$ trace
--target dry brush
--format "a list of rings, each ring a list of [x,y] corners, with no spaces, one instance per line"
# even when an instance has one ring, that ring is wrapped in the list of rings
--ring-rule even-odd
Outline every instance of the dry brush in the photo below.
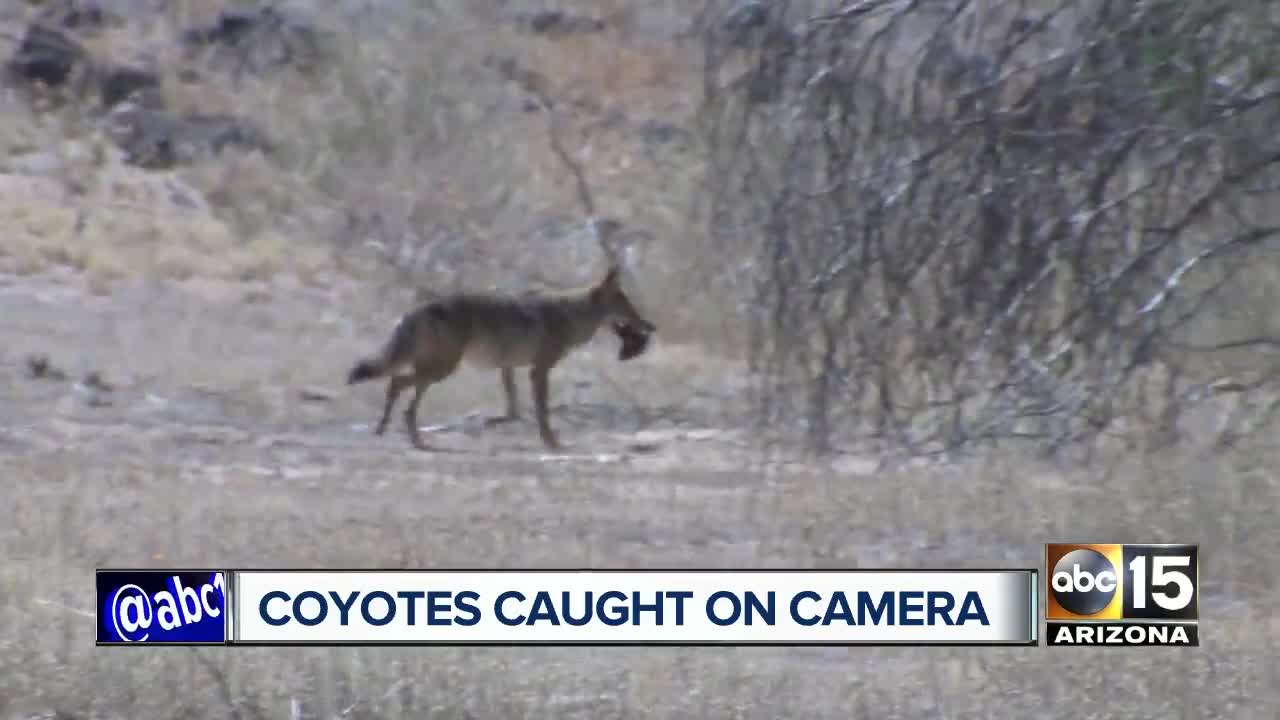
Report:
[[[1280,87],[1274,81],[1278,16],[1266,3],[956,1],[863,0],[825,11],[799,2],[708,4],[705,98],[700,123],[712,156],[708,231],[722,253],[750,260],[731,268],[746,304],[759,420],[797,430],[809,447],[825,451],[841,440],[874,439],[905,454],[948,452],[1017,437],[1051,452],[1084,445],[1128,421],[1172,431],[1196,402],[1228,387],[1258,397],[1269,373],[1265,356],[1240,352],[1270,346],[1274,323],[1264,314],[1241,313],[1279,279],[1265,264],[1280,231],[1280,214],[1273,209],[1280,178],[1280,144],[1272,130],[1280,113]],[[1270,414],[1270,403],[1241,402],[1253,409],[1223,431],[1229,440]],[[1236,376],[1223,382],[1227,357]]]

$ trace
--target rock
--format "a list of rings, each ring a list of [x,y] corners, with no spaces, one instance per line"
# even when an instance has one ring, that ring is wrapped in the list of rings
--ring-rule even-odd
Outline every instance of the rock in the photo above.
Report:
[[[82,384],[86,387],[101,392],[112,392],[114,389],[114,385],[105,379],[103,375],[100,371],[91,371],[83,377]]]
[[[271,145],[262,132],[250,121],[226,115],[178,114],[163,110],[143,107],[131,102],[123,102],[108,115],[108,133],[125,153],[127,162],[146,168],[166,168],[194,161],[201,153],[217,155],[230,147],[271,152]]]
[[[81,382],[74,386],[74,391],[83,397],[87,406],[95,408],[108,407],[114,405],[111,394],[114,390],[114,386],[103,379],[102,374],[97,371],[91,371],[85,375]]]
[[[182,33],[181,41],[188,54],[211,48],[220,59],[238,73],[247,68],[258,74],[277,67],[290,66],[305,70],[313,67],[323,56],[323,33],[312,23],[297,13],[275,5],[266,5],[256,9],[234,8],[223,11],[211,24],[187,29]]]
[[[180,141],[206,147],[216,155],[226,148],[234,146],[244,149],[256,149],[269,152],[271,147],[264,134],[249,121],[227,115],[190,114],[180,118]]]
[[[301,400],[308,402],[329,402],[333,401],[335,397],[334,393],[327,389],[318,387],[305,387],[298,392]]]
[[[557,36],[563,36],[573,34],[602,32],[605,28],[605,23],[601,20],[589,17],[571,14],[558,10],[544,10],[517,14],[516,19],[517,25],[533,33]]]
[[[114,404],[112,400],[108,395],[90,391],[86,391],[86,395],[85,402],[88,407],[97,408],[110,407]]]
[[[58,28],[77,30],[96,30],[111,26],[118,26],[124,24],[125,18],[119,3],[106,0],[56,0],[50,3],[37,15],[37,21]]]
[[[234,45],[257,27],[268,22],[273,17],[269,9],[250,10],[233,8],[222,12],[210,25],[188,29],[182,35],[183,43],[192,46],[222,44]]]
[[[37,22],[29,25],[15,53],[6,64],[7,71],[11,78],[30,84],[39,83],[51,88],[60,87],[69,82],[77,66],[91,66],[90,56],[83,46],[63,31],[49,25]]]
[[[109,108],[131,98],[145,105],[159,107],[164,103],[159,95],[161,80],[158,73],[150,69],[127,65],[108,64],[96,67],[95,72],[101,102],[103,106]]]
[[[51,361],[47,355],[40,354],[28,356],[26,362],[29,377],[33,379],[44,379],[58,381],[63,381],[69,378],[67,373],[53,365]]]
[[[131,64],[97,63],[83,46],[71,34],[48,24],[37,22],[29,26],[17,50],[6,65],[9,78],[28,85],[42,85],[49,88],[72,87],[77,94],[96,91],[103,106],[109,108],[127,99],[133,98],[144,104],[158,106],[162,104],[160,75],[155,70]]]

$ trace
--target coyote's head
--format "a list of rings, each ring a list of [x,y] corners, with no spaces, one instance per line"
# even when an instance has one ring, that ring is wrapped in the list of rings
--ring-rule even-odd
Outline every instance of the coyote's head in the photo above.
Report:
[[[615,265],[609,269],[605,277],[590,290],[590,298],[594,305],[604,312],[604,320],[621,323],[651,334],[657,329],[652,323],[642,317],[622,289],[619,270]]]

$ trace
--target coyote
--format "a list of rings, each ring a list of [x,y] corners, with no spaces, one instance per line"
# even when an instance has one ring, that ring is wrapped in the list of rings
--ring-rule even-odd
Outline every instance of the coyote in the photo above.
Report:
[[[657,329],[638,312],[621,287],[618,267],[615,263],[600,282],[579,290],[518,295],[458,293],[425,303],[400,318],[384,346],[376,355],[358,361],[348,374],[347,385],[388,376],[383,414],[373,433],[383,435],[398,395],[412,384],[415,392],[403,416],[410,441],[418,449],[431,449],[421,441],[415,412],[426,389],[454,374],[464,357],[471,366],[499,369],[506,398],[506,415],[487,419],[488,425],[519,419],[514,368],[529,367],[536,418],[542,442],[550,449],[561,448],[548,420],[549,371],[571,351],[589,341],[606,321],[625,343],[621,356],[638,354],[646,343],[640,340]]]

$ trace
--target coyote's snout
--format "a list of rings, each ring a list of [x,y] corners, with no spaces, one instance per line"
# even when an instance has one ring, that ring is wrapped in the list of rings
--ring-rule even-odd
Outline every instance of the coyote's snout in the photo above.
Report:
[[[500,369],[506,400],[506,415],[489,419],[490,424],[519,418],[514,369],[529,366],[536,418],[543,443],[553,449],[560,445],[548,421],[549,371],[571,351],[591,340],[602,323],[616,323],[647,334],[657,329],[641,316],[621,288],[618,269],[613,266],[599,283],[580,290],[549,294],[508,295],[460,293],[424,304],[402,317],[379,354],[359,360],[348,373],[348,384],[389,377],[384,408],[374,433],[383,434],[398,395],[411,385],[415,392],[403,415],[410,440],[416,448],[427,449],[419,435],[416,413],[426,388],[451,376],[464,359],[473,366]]]

